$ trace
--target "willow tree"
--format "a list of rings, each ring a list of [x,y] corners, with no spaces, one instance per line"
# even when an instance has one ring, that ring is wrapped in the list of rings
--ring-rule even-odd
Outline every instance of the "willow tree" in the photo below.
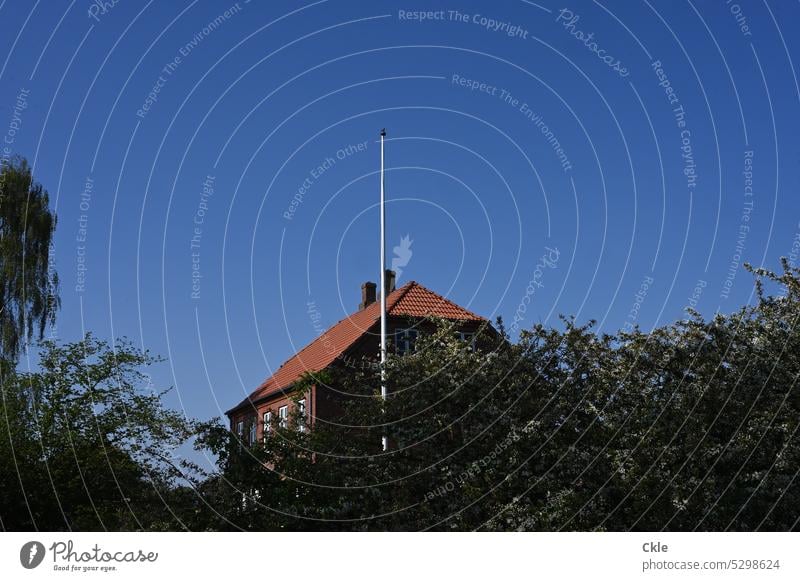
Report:
[[[43,337],[47,324],[54,322],[56,311],[59,307],[58,288],[58,278],[51,262],[51,246],[56,223],[56,215],[50,210],[48,193],[39,182],[34,181],[30,168],[23,158],[15,158],[0,165],[0,360],[13,363],[17,360],[26,341]]]

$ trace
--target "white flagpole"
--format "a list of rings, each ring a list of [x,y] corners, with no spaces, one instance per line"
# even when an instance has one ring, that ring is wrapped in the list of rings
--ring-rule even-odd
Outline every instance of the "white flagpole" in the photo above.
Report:
[[[385,367],[387,350],[386,347],[386,336],[387,332],[386,325],[386,276],[385,253],[385,189],[384,166],[384,142],[386,135],[386,129],[381,129],[381,140],[380,205],[380,286],[381,292],[380,296],[381,320],[381,398],[385,402],[387,396],[386,375]],[[388,450],[388,438],[385,431],[382,437],[382,447],[383,451]]]

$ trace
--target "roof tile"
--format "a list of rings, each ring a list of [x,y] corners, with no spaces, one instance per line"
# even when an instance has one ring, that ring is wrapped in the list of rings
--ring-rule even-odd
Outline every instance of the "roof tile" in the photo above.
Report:
[[[242,407],[251,405],[259,399],[288,388],[305,373],[324,369],[332,363],[372,327],[380,318],[380,302],[378,301],[344,318],[314,340],[288,360],[270,377],[255,389],[253,393],[235,407],[227,412],[228,414]],[[410,281],[402,287],[387,295],[387,314],[397,316],[425,317],[430,316],[452,320],[473,321],[486,321],[484,318],[465,309],[414,281]]]

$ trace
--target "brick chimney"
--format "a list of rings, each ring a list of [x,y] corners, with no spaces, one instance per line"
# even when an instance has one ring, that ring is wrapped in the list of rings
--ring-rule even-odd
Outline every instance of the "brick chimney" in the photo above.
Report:
[[[395,290],[396,286],[395,287],[396,281],[396,274],[394,270],[387,269],[385,279],[386,288],[385,291],[387,297],[389,293]]]
[[[359,306],[359,310],[363,310],[368,306],[376,301],[376,290],[377,286],[376,283],[368,281],[361,285],[362,300]]]

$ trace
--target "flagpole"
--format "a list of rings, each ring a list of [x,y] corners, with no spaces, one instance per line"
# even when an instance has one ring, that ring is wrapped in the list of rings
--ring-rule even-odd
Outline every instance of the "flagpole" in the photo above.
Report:
[[[381,397],[384,404],[387,396],[386,375],[385,367],[387,350],[386,347],[386,296],[387,292],[386,283],[385,244],[385,189],[384,166],[384,143],[386,135],[386,130],[382,129],[380,134],[381,138],[381,159],[380,182],[380,285],[381,291],[380,296],[381,322],[381,351],[380,355],[381,361]],[[382,437],[382,447],[383,451],[388,450],[388,438],[385,431]]]

